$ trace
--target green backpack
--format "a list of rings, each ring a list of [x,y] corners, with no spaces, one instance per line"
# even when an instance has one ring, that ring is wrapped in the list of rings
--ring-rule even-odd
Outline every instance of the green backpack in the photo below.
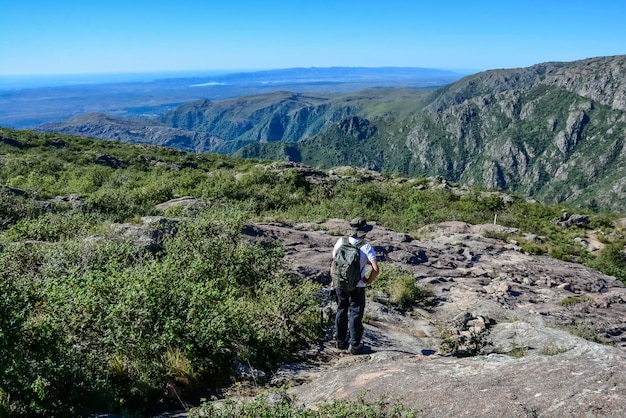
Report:
[[[338,249],[333,260],[333,273],[332,277],[334,286],[341,290],[350,292],[355,290],[359,281],[361,280],[360,253],[360,248],[365,244],[364,240],[352,245],[347,237],[343,237],[341,246]]]

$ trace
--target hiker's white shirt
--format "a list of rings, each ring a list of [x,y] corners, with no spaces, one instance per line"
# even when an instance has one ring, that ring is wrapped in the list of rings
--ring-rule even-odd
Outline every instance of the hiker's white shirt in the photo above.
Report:
[[[361,279],[365,277],[366,270],[368,262],[376,261],[376,256],[375,252],[373,248],[370,243],[366,243],[360,247],[360,257]],[[342,244],[342,238],[340,238],[334,246],[332,256],[335,257],[337,251]],[[361,241],[361,239],[352,237],[348,237],[351,244],[355,244]],[[366,287],[366,284],[361,280],[357,283],[357,287]]]

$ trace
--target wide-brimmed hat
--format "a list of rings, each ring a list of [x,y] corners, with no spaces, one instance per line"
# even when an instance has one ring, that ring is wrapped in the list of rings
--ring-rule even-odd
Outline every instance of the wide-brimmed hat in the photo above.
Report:
[[[351,232],[355,233],[362,232],[366,233],[372,230],[374,226],[367,224],[366,218],[358,217],[350,221],[350,226]]]

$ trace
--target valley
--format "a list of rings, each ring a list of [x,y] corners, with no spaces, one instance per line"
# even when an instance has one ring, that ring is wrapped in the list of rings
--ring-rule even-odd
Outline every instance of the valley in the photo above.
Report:
[[[626,56],[612,56],[569,62],[548,62],[525,68],[485,71],[436,88],[395,87],[385,89],[381,80],[375,88],[339,93],[323,93],[323,84],[299,86],[308,89],[307,93],[282,89],[215,100],[203,99],[187,102],[147,121],[100,114],[81,115],[62,122],[40,125],[41,130],[126,142],[156,144],[193,152],[215,152],[250,158],[291,161],[321,168],[350,165],[402,176],[441,176],[450,181],[477,187],[522,194],[546,203],[566,203],[597,210],[622,210],[626,201],[626,82]]]

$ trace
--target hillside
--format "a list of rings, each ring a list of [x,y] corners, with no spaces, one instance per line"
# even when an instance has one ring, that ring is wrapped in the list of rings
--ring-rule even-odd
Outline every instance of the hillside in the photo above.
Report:
[[[212,149],[216,151],[226,151],[230,148],[223,139],[217,136],[201,132],[172,128],[151,120],[135,119],[124,119],[97,113],[91,113],[73,117],[62,123],[49,123],[41,126],[42,131],[61,132],[88,137],[104,139],[134,144],[148,144],[179,149],[183,151],[194,152],[199,152],[206,149]]]
[[[441,89],[407,136],[407,146],[421,172],[437,172],[452,179],[489,188],[515,190],[547,202],[565,201],[590,207],[618,209],[624,203],[624,134],[626,130],[626,55],[591,59],[570,63],[546,63],[523,69],[491,71],[475,75]]]
[[[148,120],[114,117],[102,114],[89,114],[77,116],[66,121],[41,125],[38,129],[43,131],[77,135],[134,143],[144,143],[169,146],[167,139],[174,136],[179,139],[171,146],[187,151],[232,153],[249,144],[281,141],[296,142],[324,132],[345,117],[362,114],[372,117],[387,115],[407,117],[414,112],[414,106],[423,106],[423,98],[427,97],[429,90],[421,89],[378,89],[344,94],[307,94],[282,91],[215,101],[205,100],[192,101],[167,112],[155,120]],[[212,140],[197,140],[207,138]]]
[[[279,407],[283,416],[362,416],[377,408],[410,408],[414,416],[622,416],[626,409],[624,363],[626,299],[625,220],[616,214],[578,210],[562,205],[543,205],[526,199],[450,183],[439,177],[419,178],[393,177],[349,166],[323,170],[295,163],[269,163],[209,153],[195,154],[158,146],[136,145],[57,134],[0,129],[0,413],[4,416],[89,416],[105,414],[153,416],[175,407],[183,415],[232,417],[277,416]],[[332,246],[354,216],[364,216],[376,227],[368,236],[380,261],[381,274],[367,291],[366,353],[360,357],[331,349],[333,304],[328,294],[328,264]],[[257,399],[249,416],[235,408],[210,415],[211,408],[232,407],[231,400],[272,393],[272,406]],[[367,125],[355,124],[359,132],[367,132]]]
[[[309,94],[284,91],[220,100],[201,100],[185,104],[160,116],[161,129],[179,138],[170,145],[187,150],[233,153],[240,157],[295,161],[322,168],[340,165],[352,165],[405,176],[444,176],[448,180],[495,190],[504,190],[530,196],[546,203],[565,202],[594,209],[623,210],[626,197],[624,137],[626,130],[626,56],[602,57],[567,63],[545,63],[526,68],[494,70],[472,75],[437,89],[375,89],[343,94]],[[94,136],[98,138],[163,143],[161,131],[140,130],[143,139],[130,132],[137,121],[123,119],[79,121],[43,126],[42,130]],[[190,132],[198,133],[200,140]]]
[[[626,198],[624,135],[626,131],[625,94],[626,55],[593,59],[570,63],[551,63],[520,69],[490,71],[470,76],[433,92],[426,106],[415,106],[415,112],[410,118],[394,117],[361,118],[365,120],[357,125],[368,125],[368,132],[356,132],[353,123],[339,123],[327,131],[296,145],[254,144],[238,152],[239,156],[279,159],[287,158],[322,167],[344,164],[354,164],[378,170],[406,175],[441,175],[450,180],[486,188],[512,191],[531,196],[548,203],[567,202],[597,209],[606,208],[621,210]]]
[[[564,410],[576,415],[598,410],[611,416],[626,409],[623,374],[614,372],[624,367],[624,320],[626,301],[625,222],[618,215],[545,205],[512,196],[451,184],[440,178],[401,178],[349,167],[322,170],[292,163],[266,163],[211,153],[195,154],[157,146],[137,145],[56,134],[0,129],[0,410],[1,414],[23,416],[79,416],[105,412],[146,416],[226,394],[248,394],[285,385],[291,395],[312,407],[328,401],[354,400],[331,407],[358,411],[358,392],[364,389],[422,411],[428,416],[445,416],[446,411],[482,411],[485,416],[503,416],[494,393],[506,397],[531,385],[506,403],[515,416],[521,411],[547,416],[566,399],[575,399]],[[356,359],[330,349],[332,303],[324,287],[329,280],[327,267],[332,244],[346,230],[345,220],[361,215],[377,226],[370,237],[381,263],[381,274],[369,291],[367,341],[371,351]],[[438,385],[417,397],[414,384],[427,376]],[[443,410],[437,407],[452,392],[460,397]],[[347,363],[358,377],[342,380]],[[507,386],[493,375],[507,376]],[[573,386],[561,384],[566,375]]]

